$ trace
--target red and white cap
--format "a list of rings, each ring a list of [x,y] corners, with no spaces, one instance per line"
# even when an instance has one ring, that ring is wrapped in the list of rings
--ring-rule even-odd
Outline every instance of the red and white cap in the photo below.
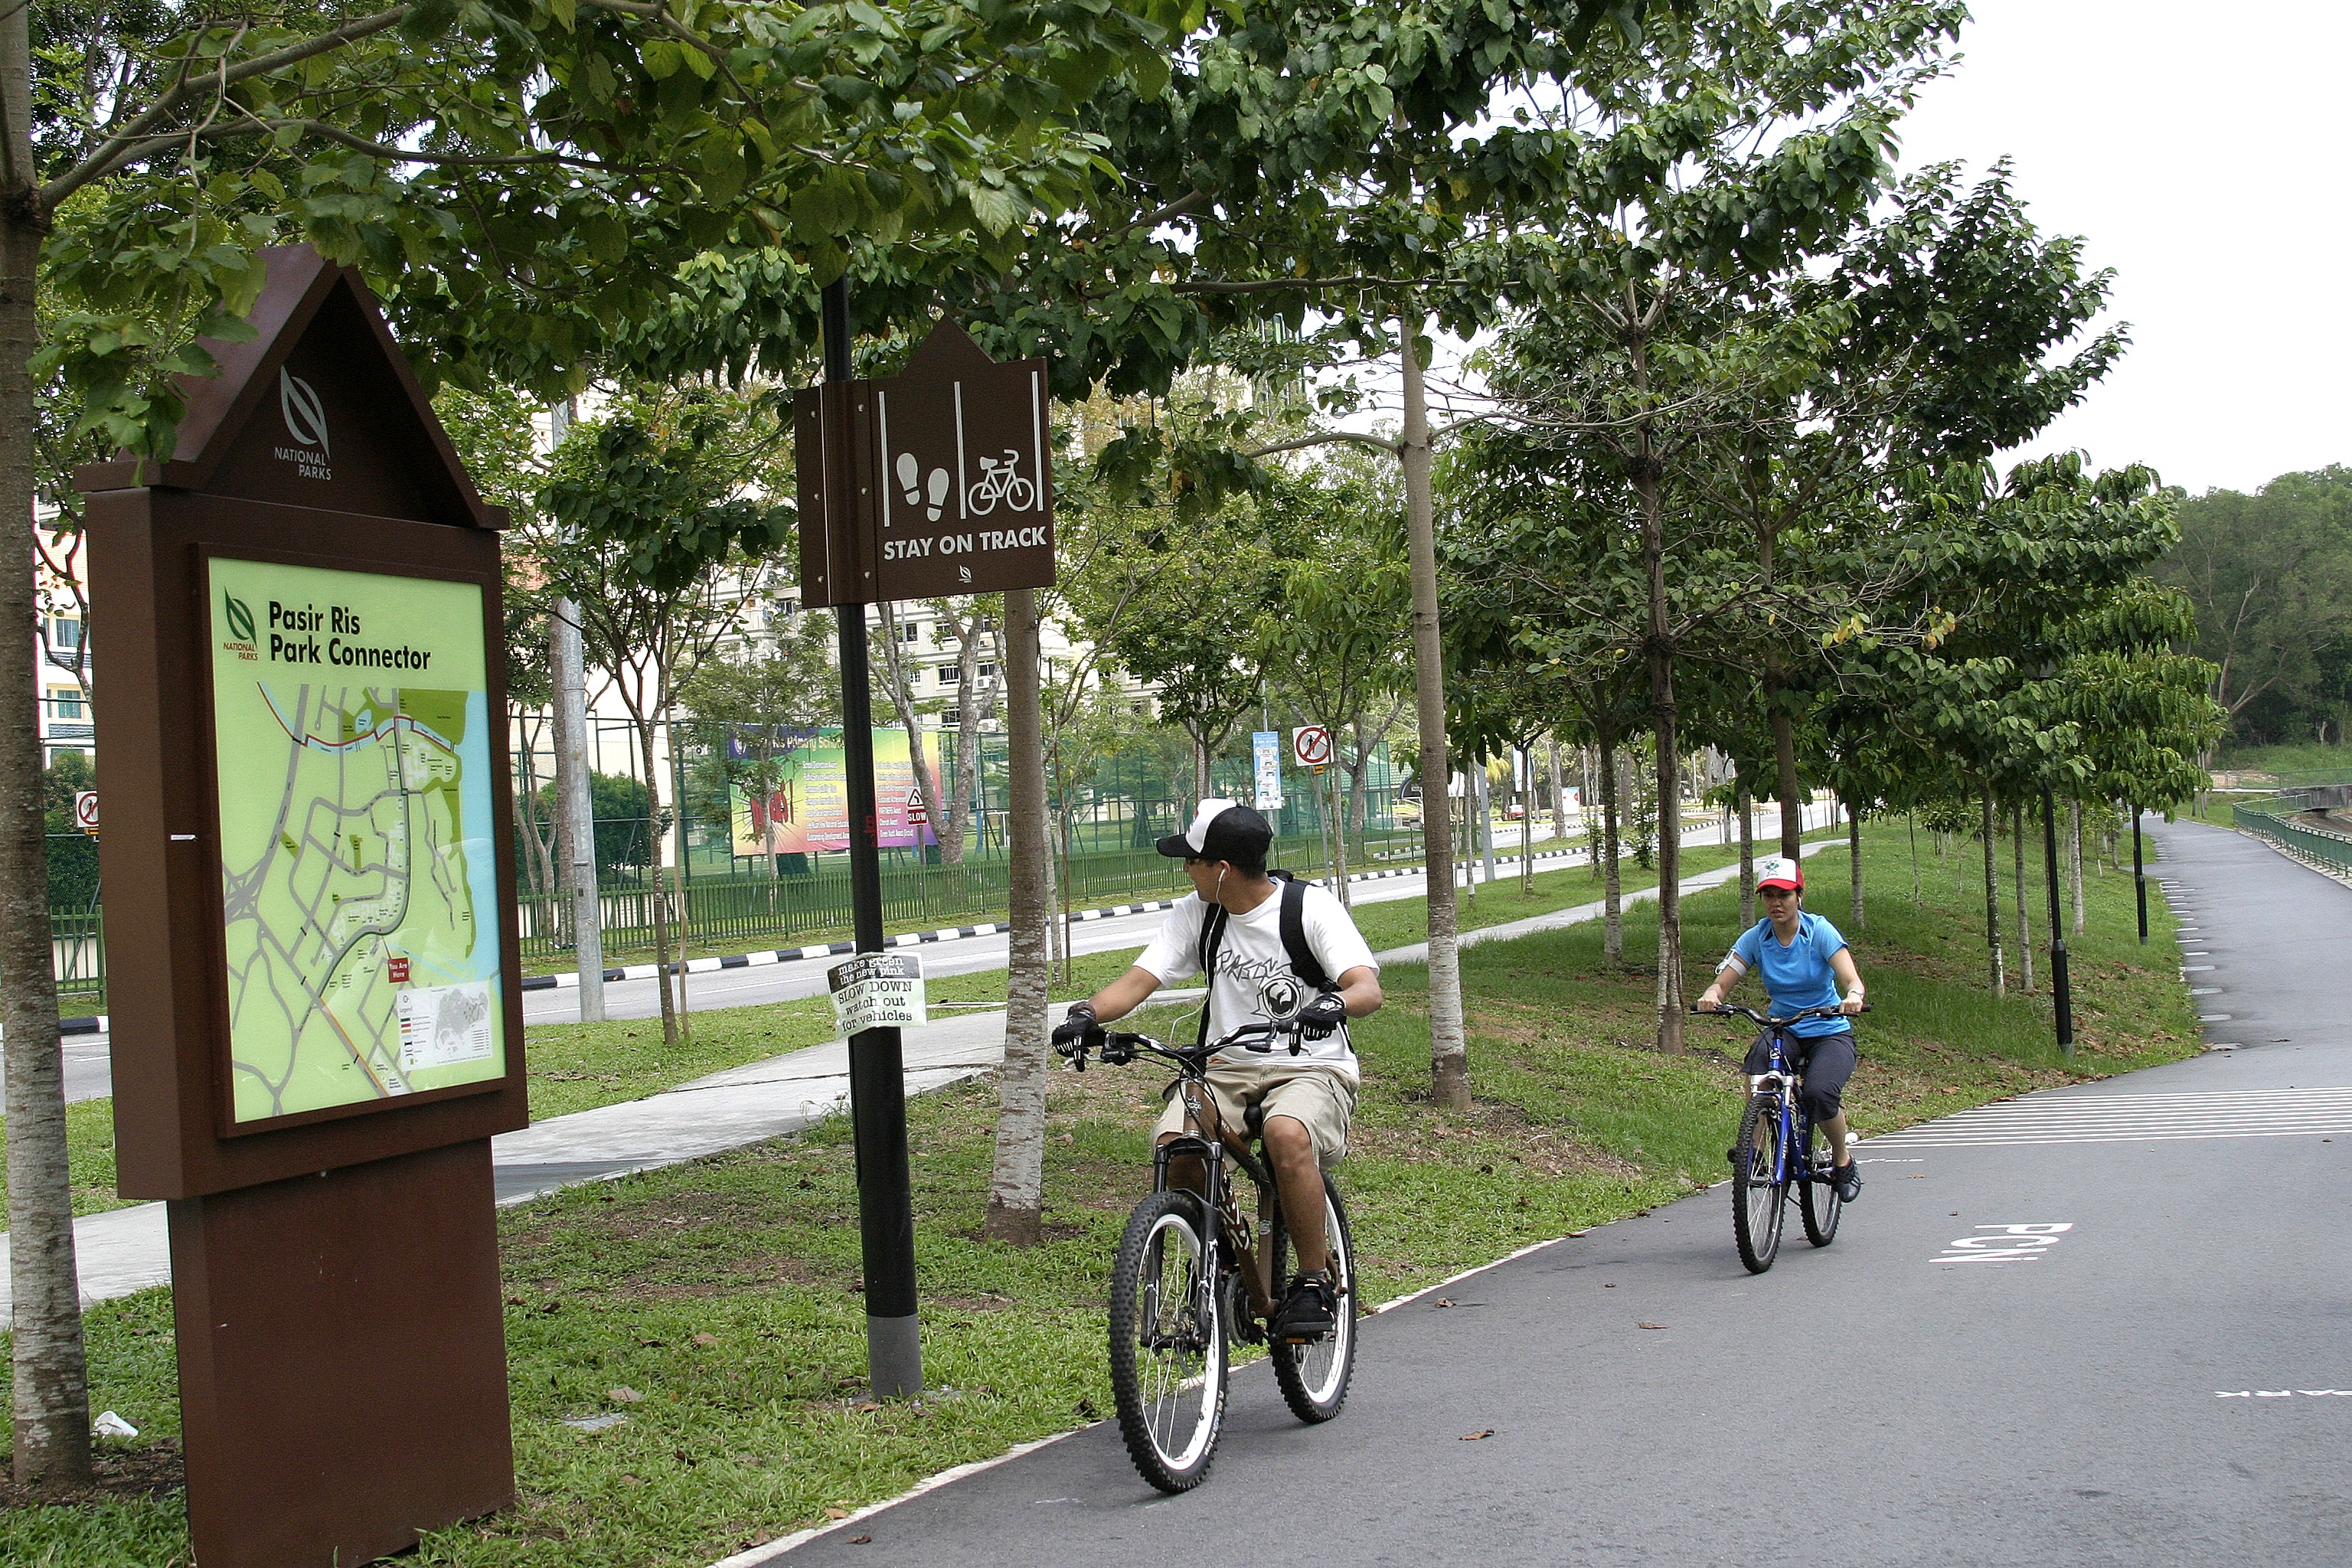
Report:
[[[1756,867],[1756,885],[1759,889],[1781,888],[1801,892],[1804,884],[1801,866],[1794,859],[1780,856],[1772,856],[1760,860]]]

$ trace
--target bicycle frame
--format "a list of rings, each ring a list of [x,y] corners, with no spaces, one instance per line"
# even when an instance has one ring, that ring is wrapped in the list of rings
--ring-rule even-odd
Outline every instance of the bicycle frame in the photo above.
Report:
[[[1240,1272],[1253,1317],[1269,1321],[1276,1309],[1269,1243],[1280,1194],[1271,1169],[1224,1122],[1206,1083],[1208,1063],[1214,1055],[1260,1034],[1269,1038],[1267,1046],[1242,1045],[1245,1050],[1270,1052],[1279,1026],[1254,1024],[1213,1045],[1179,1048],[1139,1034],[1106,1031],[1103,1043],[1162,1057],[1178,1068],[1176,1087],[1184,1101],[1186,1131],[1158,1145],[1153,1153],[1154,1192],[1171,1190],[1171,1162],[1187,1156],[1199,1160],[1202,1181],[1198,1192],[1214,1223],[1204,1226],[1204,1278],[1220,1283],[1229,1270]],[[1256,1191],[1257,1213],[1255,1229],[1243,1215],[1227,1167],[1228,1159],[1248,1176]]]
[[[1810,1166],[1811,1139],[1813,1126],[1810,1114],[1804,1110],[1782,1044],[1790,1037],[1785,1026],[1769,1025],[1769,1065],[1765,1073],[1751,1078],[1751,1092],[1770,1092],[1777,1104],[1780,1137],[1778,1159],[1770,1179],[1777,1185],[1814,1179]]]

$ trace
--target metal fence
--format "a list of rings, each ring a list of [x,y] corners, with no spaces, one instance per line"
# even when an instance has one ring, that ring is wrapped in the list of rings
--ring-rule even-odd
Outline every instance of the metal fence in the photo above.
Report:
[[[662,818],[682,830],[667,847],[682,886],[683,938],[701,952],[789,947],[845,935],[851,922],[846,855],[738,856],[723,779],[714,786],[708,735],[684,724],[659,731],[656,758],[665,772]],[[1072,777],[1057,779],[1051,805],[1056,820],[1055,893],[1074,910],[1171,897],[1187,888],[1178,865],[1153,851],[1155,839],[1183,827],[1194,807],[1189,753],[1157,735]],[[970,778],[960,777],[951,736],[927,735],[945,794],[968,802],[971,824],[961,864],[941,864],[937,851],[887,850],[883,855],[885,920],[891,931],[936,929],[1005,919],[1009,900],[1007,737],[984,733]],[[1345,852],[1351,869],[1419,862],[1418,827],[1397,815],[1398,779],[1384,749],[1375,749],[1360,789],[1339,814],[1327,813],[1326,778],[1290,768],[1276,825],[1275,865],[1318,874],[1334,858],[1327,815],[1351,820]],[[520,958],[528,968],[561,967],[572,952],[570,899],[553,887],[552,769],[542,722],[523,715],[514,736]],[[94,840],[68,832],[50,836],[53,951],[61,997],[97,1005],[106,991],[107,963]],[[654,875],[669,883],[673,866],[656,867],[643,816],[599,815],[596,834],[604,952],[617,963],[653,955]],[[634,729],[607,722],[592,729],[590,761],[604,797],[644,800],[643,753]],[[1246,800],[1254,795],[1250,758],[1240,749],[1212,763],[1211,791]]]
[[[2232,808],[2235,826],[2263,837],[2305,863],[2336,876],[2352,876],[2352,837],[2318,828],[2279,815],[2273,802],[2236,805]]]

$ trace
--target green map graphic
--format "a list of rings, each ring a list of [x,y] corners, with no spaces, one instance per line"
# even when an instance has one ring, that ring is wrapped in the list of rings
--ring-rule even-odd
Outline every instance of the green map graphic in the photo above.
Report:
[[[481,592],[475,584],[215,558],[210,563],[213,674],[235,1121],[245,1123],[503,1078],[506,1065]]]

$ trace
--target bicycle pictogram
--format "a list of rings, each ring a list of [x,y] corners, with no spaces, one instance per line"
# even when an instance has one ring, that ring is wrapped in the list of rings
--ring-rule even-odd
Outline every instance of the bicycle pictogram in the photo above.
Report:
[[[983,516],[992,511],[1001,499],[1011,511],[1027,511],[1035,509],[1036,491],[1032,480],[1018,475],[1019,452],[1008,447],[1001,459],[983,457],[977,458],[982,471],[980,479],[968,489],[965,499],[966,510],[972,516]]]

